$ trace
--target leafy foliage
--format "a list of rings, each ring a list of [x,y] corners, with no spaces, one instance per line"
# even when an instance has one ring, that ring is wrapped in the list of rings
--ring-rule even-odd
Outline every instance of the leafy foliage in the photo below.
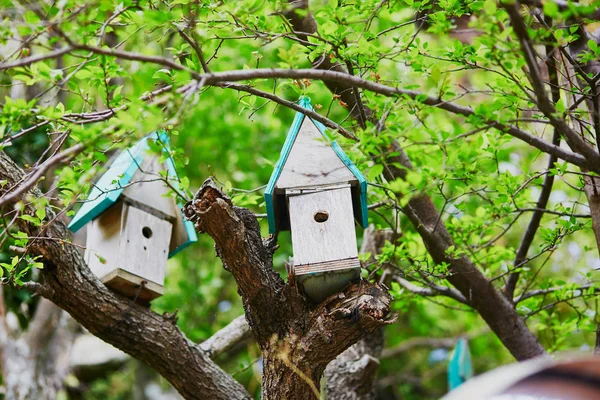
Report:
[[[396,276],[422,287],[450,287],[446,279],[452,272],[448,265],[435,263],[416,230],[402,213],[412,197],[431,196],[455,244],[447,253],[451,258],[469,257],[500,291],[510,273],[520,273],[515,299],[526,293],[540,292],[516,302],[516,309],[550,352],[591,347],[598,320],[594,272],[600,265],[583,187],[587,172],[561,159],[546,169],[547,155],[495,127],[498,123],[518,127],[549,141],[553,129],[533,98],[525,58],[506,11],[495,1],[315,1],[309,5],[318,25],[318,34],[294,33],[282,12],[289,7],[285,2],[249,0],[230,2],[194,1],[114,1],[30,3],[0,0],[0,44],[2,48],[1,69],[0,147],[25,167],[36,168],[63,149],[83,143],[83,150],[53,166],[41,184],[46,197],[22,199],[35,205],[35,215],[22,214],[23,202],[3,217],[5,234],[1,239],[0,270],[4,280],[18,285],[35,276],[32,269],[43,268],[43,260],[15,253],[9,246],[25,249],[33,238],[15,228],[14,217],[30,221],[43,234],[48,206],[66,216],[84,200],[93,180],[114,153],[159,128],[170,133],[183,191],[188,198],[207,176],[214,176],[230,194],[235,204],[261,214],[266,211],[260,189],[268,182],[294,111],[221,82],[213,85],[194,78],[208,66],[213,72],[262,68],[307,69],[322,58],[339,63],[355,75],[371,81],[418,92],[416,96],[387,97],[364,89],[361,100],[377,117],[363,127],[348,118],[348,105],[318,80],[248,78],[248,86],[293,101],[308,94],[318,112],[356,134],[358,143],[336,135],[336,139],[369,179],[370,221],[378,228],[394,228],[400,239],[387,245],[366,268],[365,276],[389,283],[400,321],[386,329],[386,346],[392,348],[412,337],[455,337],[473,334],[472,349],[476,373],[488,370],[512,360],[497,338],[485,330],[485,322],[469,307],[445,296],[427,297],[416,295],[397,281]],[[202,236],[199,243],[169,262],[166,294],[152,305],[157,312],[179,311],[179,325],[192,341],[205,340],[243,311],[233,281],[214,256],[211,239]],[[394,392],[402,398],[436,398],[446,390],[444,363],[429,365],[429,348],[418,348],[382,362],[380,390]],[[543,5],[543,14],[557,23],[544,25],[528,12],[523,14],[531,40],[539,46],[568,46],[582,35],[572,17],[588,15],[598,3],[562,8],[550,0]],[[555,110],[574,126],[584,126],[589,110],[575,101],[590,90],[578,85],[563,56],[559,59],[562,89]],[[525,262],[515,265],[515,257],[546,176],[555,176],[548,206]],[[239,379],[257,394],[259,384],[256,347],[250,346],[223,363]],[[388,180],[385,173],[393,139],[400,143],[415,167],[402,179]],[[275,264],[282,274],[291,249],[289,235],[281,234]],[[472,115],[463,117],[428,103],[428,98],[472,108]],[[600,46],[591,39],[577,61],[587,63],[598,59]],[[97,385],[93,391],[120,398],[113,388]],[[65,49],[65,53],[30,63],[28,57],[42,56]],[[581,136],[591,143],[595,140],[589,129],[581,127]],[[266,221],[261,219],[262,234],[267,235]],[[372,122],[382,119],[385,129]]]

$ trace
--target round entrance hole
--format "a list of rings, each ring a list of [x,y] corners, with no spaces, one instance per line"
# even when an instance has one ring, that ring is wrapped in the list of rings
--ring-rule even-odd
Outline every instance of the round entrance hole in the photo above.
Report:
[[[329,213],[325,211],[319,211],[314,214],[314,220],[319,223],[322,223],[327,221],[329,217]]]
[[[142,233],[144,237],[149,239],[152,235],[152,230],[148,227],[143,227],[142,229]]]

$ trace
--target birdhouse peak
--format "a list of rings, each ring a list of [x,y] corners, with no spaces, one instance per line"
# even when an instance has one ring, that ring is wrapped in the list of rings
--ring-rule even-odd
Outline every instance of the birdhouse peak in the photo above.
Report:
[[[270,232],[274,233],[277,229],[288,229],[289,221],[285,220],[285,214],[275,210],[288,207],[282,199],[286,190],[316,190],[343,184],[351,185],[355,216],[362,226],[366,226],[367,222],[366,189],[366,180],[334,139],[330,139],[324,126],[301,112],[297,112],[266,190],[265,195]],[[298,104],[308,110],[313,111],[309,97],[301,97]],[[277,215],[286,221],[277,221]]]
[[[175,254],[191,243],[197,241],[197,236],[192,223],[184,218],[181,211],[181,204],[176,203],[173,198],[166,196],[171,188],[178,190],[178,178],[173,160],[170,156],[169,137],[165,131],[158,131],[147,135],[131,147],[124,150],[115,158],[106,171],[95,184],[88,197],[69,224],[69,229],[75,232],[106,211],[113,205],[122,198],[135,205],[174,222],[174,232],[177,232],[177,237],[174,236],[169,256]],[[165,157],[159,157],[150,150],[156,150]],[[170,188],[163,182],[164,176],[168,179]]]

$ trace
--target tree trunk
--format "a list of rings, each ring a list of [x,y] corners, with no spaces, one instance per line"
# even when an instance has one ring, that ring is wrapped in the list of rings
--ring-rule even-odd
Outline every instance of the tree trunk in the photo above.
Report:
[[[262,240],[258,223],[255,216],[248,210],[233,206],[230,199],[209,179],[200,188],[192,201],[184,207],[185,215],[194,222],[198,232],[209,234],[215,241],[216,253],[222,260],[224,266],[235,278],[244,306],[246,317],[263,355],[263,376],[262,399],[305,399],[318,398],[321,375],[328,363],[363,337],[394,320],[386,318],[390,310],[391,298],[384,287],[364,282],[360,285],[352,285],[343,292],[333,295],[317,306],[310,305],[296,289],[293,278],[286,284],[274,270],[272,264],[272,255],[276,247],[274,238]]]

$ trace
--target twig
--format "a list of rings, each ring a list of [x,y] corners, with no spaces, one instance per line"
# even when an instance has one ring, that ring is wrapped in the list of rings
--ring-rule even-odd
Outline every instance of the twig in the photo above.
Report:
[[[12,191],[5,194],[0,198],[0,206],[16,201],[21,195],[35,185],[36,183],[50,167],[56,164],[70,159],[77,154],[82,151],[85,147],[83,143],[80,143],[50,158],[38,167],[32,175],[31,175],[22,183]]]

